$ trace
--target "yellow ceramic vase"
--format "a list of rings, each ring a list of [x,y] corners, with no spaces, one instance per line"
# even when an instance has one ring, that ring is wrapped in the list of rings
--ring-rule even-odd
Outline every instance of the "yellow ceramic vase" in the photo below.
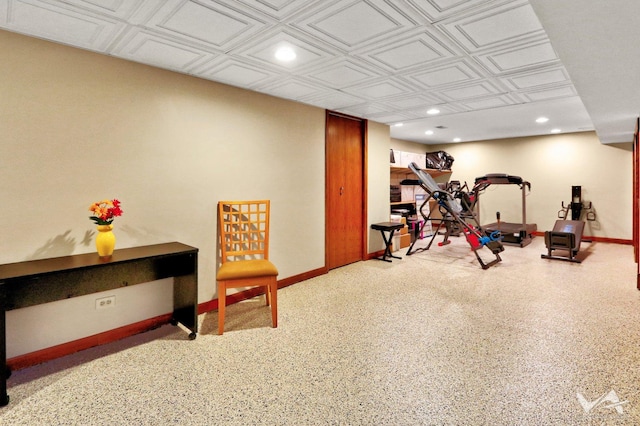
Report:
[[[98,253],[101,258],[108,258],[112,256],[115,246],[116,241],[115,236],[112,231],[114,225],[97,225],[98,234],[96,237],[96,246]]]

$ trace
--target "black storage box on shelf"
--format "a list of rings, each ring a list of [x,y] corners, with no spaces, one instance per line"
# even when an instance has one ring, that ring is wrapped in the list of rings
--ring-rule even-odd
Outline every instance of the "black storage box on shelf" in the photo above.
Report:
[[[390,202],[401,202],[401,189],[399,185],[390,185]]]
[[[450,170],[452,165],[454,161],[454,157],[444,151],[438,151],[434,152],[426,152],[426,168],[431,169],[446,170]]]

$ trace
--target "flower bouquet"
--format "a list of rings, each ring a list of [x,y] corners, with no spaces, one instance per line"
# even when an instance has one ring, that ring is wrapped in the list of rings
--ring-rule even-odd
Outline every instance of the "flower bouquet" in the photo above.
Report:
[[[89,209],[94,214],[88,218],[96,223],[98,232],[96,239],[96,246],[99,256],[104,259],[110,259],[114,251],[116,239],[112,231],[113,227],[112,223],[115,218],[122,215],[121,202],[116,199],[110,200],[106,199],[92,204]]]
[[[93,203],[89,209],[94,215],[89,217],[92,220],[98,225],[110,225],[115,218],[122,215],[121,202],[117,199],[110,200],[106,199],[105,200]]]

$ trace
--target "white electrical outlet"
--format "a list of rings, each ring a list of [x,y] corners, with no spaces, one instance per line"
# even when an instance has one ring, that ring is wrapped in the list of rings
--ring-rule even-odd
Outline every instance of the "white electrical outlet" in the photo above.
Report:
[[[96,309],[103,309],[115,307],[116,299],[115,295],[111,296],[109,296],[101,298],[96,299],[95,304]]]

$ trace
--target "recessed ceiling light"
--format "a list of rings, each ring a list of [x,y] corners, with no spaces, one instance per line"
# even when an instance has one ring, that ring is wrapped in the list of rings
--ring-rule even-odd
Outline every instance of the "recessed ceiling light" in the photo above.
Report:
[[[288,62],[292,61],[296,58],[296,54],[294,50],[290,47],[286,46],[282,47],[281,47],[276,51],[275,55],[276,59],[280,60],[281,61]]]
[[[394,124],[394,127],[402,127],[403,125],[403,123],[398,123]]]
[[[434,131],[432,130],[428,130],[424,133],[427,135],[433,135],[434,133]]]
[[[427,114],[432,115],[436,115],[440,113],[440,110],[436,108],[432,108],[427,111]]]
[[[561,133],[561,129],[557,128],[553,129],[549,132],[551,133],[558,134],[556,133]]]
[[[457,137],[453,139],[453,142],[460,142],[461,140],[462,139]]]
[[[539,123],[545,123],[550,120],[546,117],[540,117],[536,119],[536,122]]]

